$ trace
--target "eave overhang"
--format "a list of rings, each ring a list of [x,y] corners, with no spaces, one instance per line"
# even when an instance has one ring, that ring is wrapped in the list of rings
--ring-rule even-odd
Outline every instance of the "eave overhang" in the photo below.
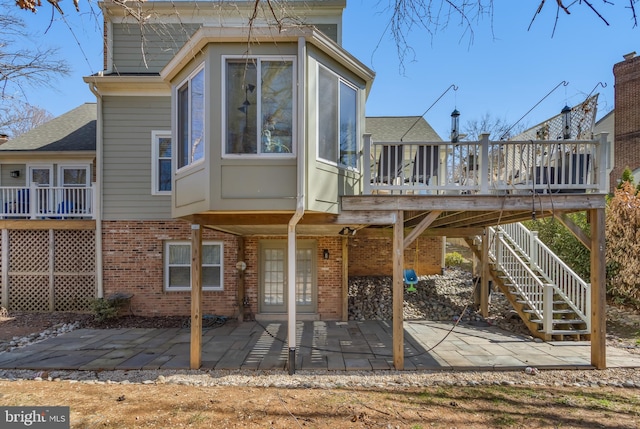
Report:
[[[160,77],[168,84],[186,67],[188,63],[201,53],[209,43],[243,43],[247,44],[280,43],[298,43],[300,38],[304,38],[306,42],[314,46],[359,77],[365,82],[367,95],[368,95],[375,76],[374,72],[321,32],[311,26],[307,27],[285,27],[279,30],[274,27],[257,27],[250,29],[246,27],[231,28],[209,27],[201,27],[178,52],[160,72]]]
[[[115,74],[105,75],[97,74],[99,75],[84,76],[83,80],[97,90],[100,95],[117,96],[171,96],[171,86],[158,75],[119,75]]]
[[[8,150],[4,151],[0,151],[0,156],[3,162],[9,161],[14,162],[41,162],[44,158],[48,161],[54,159],[77,160],[92,160],[95,158],[96,154],[95,150],[89,151],[56,151],[34,150]]]

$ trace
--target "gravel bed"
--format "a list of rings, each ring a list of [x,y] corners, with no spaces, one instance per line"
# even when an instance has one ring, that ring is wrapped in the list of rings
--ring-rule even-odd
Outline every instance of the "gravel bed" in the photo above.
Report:
[[[347,388],[363,388],[388,390],[437,386],[452,386],[467,387],[492,385],[513,386],[544,386],[586,388],[611,387],[640,389],[640,370],[616,368],[598,371],[594,370],[504,371],[420,371],[416,372],[390,371],[364,371],[342,372],[316,371],[298,371],[293,376],[284,371],[261,371],[245,370],[229,371],[213,370],[209,371],[175,370],[115,371],[36,371],[22,370],[0,371],[0,379],[13,381],[20,380],[33,380],[41,382],[58,382],[104,384],[172,384],[198,386],[225,386],[326,389]]]

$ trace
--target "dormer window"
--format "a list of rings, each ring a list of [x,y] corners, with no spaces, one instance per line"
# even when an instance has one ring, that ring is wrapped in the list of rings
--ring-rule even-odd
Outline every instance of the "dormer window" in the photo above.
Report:
[[[204,68],[201,67],[182,83],[177,90],[177,169],[185,167],[204,159],[204,126],[205,122],[204,115],[205,114],[204,107],[205,91],[204,78]]]
[[[273,57],[269,56],[250,58],[226,58],[225,65],[224,93],[225,97],[225,119],[224,154],[231,155],[292,156],[294,152],[293,134],[294,130],[294,57]]]

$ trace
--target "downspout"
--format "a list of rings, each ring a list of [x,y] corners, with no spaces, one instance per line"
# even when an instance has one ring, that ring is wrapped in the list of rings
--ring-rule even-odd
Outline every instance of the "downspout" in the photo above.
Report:
[[[288,304],[287,308],[288,318],[288,341],[289,353],[288,357],[289,375],[293,375],[295,371],[296,352],[296,303],[295,299],[296,273],[296,226],[304,214],[305,206],[305,182],[306,160],[305,101],[305,87],[306,40],[301,36],[298,40],[297,65],[297,140],[297,186],[296,209],[288,224],[287,242],[288,256]]]
[[[94,83],[90,83],[89,88],[96,97],[97,103],[96,132],[96,182],[93,190],[96,194],[95,198],[94,215],[96,227],[95,240],[95,252],[96,250],[95,262],[97,297],[101,299],[104,295],[103,280],[103,253],[102,230],[102,190],[103,168],[103,131],[102,108],[102,97]]]

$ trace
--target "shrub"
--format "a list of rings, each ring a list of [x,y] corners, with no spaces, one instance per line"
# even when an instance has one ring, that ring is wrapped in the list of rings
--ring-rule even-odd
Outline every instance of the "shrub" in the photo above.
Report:
[[[116,293],[106,298],[98,298],[91,301],[91,307],[96,321],[101,322],[118,317],[121,309],[130,304],[131,295],[123,293]]]
[[[114,301],[103,298],[99,298],[91,300],[91,308],[93,312],[95,320],[99,322],[103,322],[109,319],[116,318],[119,312],[119,306]]]
[[[640,237],[640,196],[630,180],[622,183],[622,187],[616,190],[608,205],[606,215],[606,248],[607,270],[607,292],[614,299],[628,303],[640,308],[640,253],[639,249]]]
[[[535,221],[528,221],[524,222],[525,226],[531,230],[538,232],[538,238],[544,243],[566,264],[577,274],[583,279],[589,282],[590,276],[590,251],[560,222],[554,218],[547,218]],[[587,223],[586,212],[577,212],[569,215],[569,218],[589,236],[589,228]]]
[[[447,253],[445,256],[445,265],[448,266],[462,266],[469,262],[459,253],[454,251],[455,252]]]

